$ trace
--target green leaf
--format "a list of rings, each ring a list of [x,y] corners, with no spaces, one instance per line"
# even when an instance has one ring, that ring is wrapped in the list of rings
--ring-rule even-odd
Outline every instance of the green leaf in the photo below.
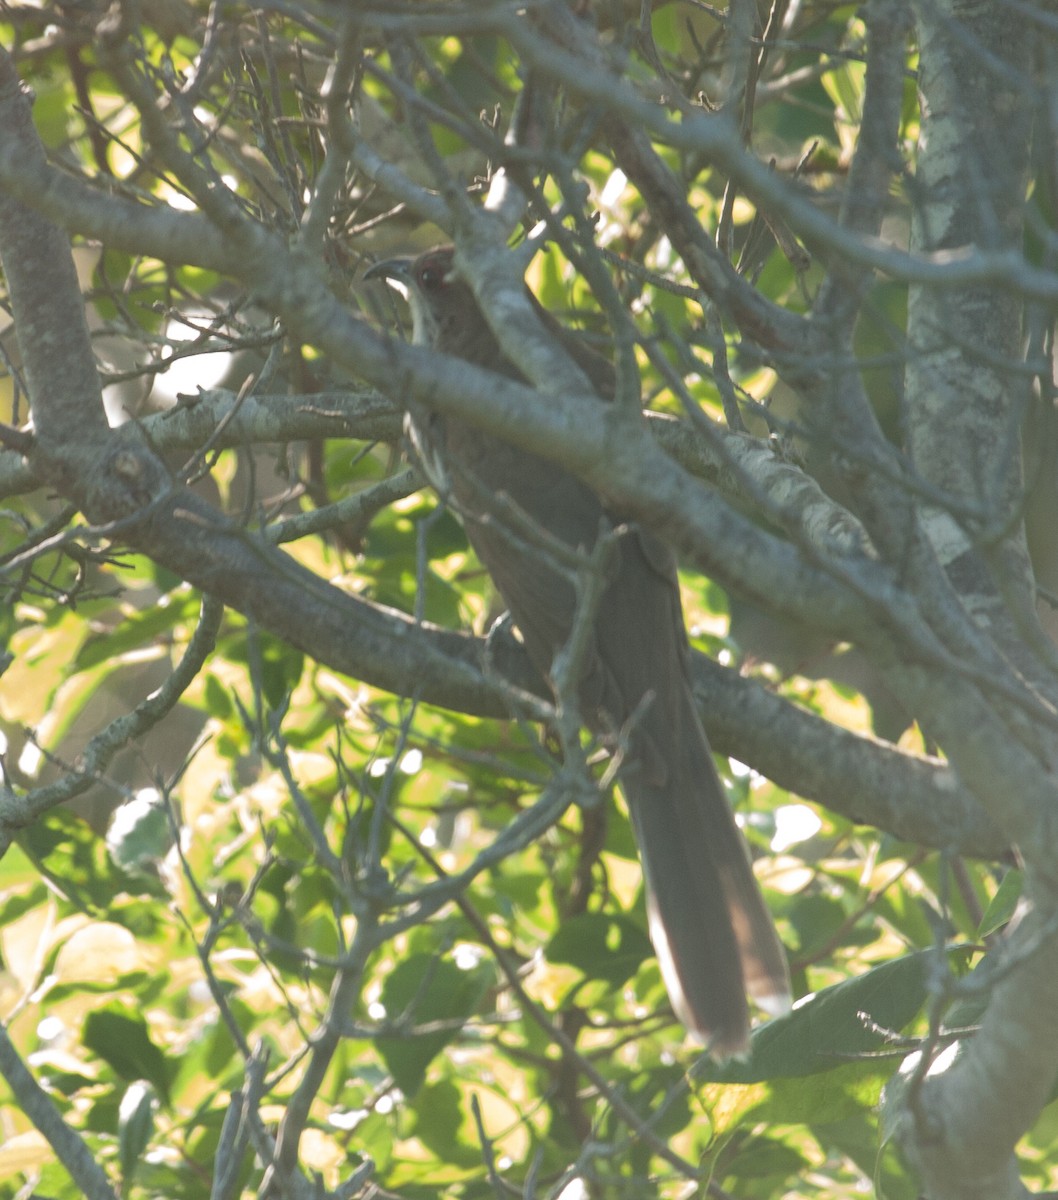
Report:
[[[671,1062],[644,1069],[642,1065],[625,1070],[619,1070],[614,1081],[621,1094],[636,1112],[651,1113],[651,1129],[655,1136],[667,1141],[686,1128],[691,1117],[692,1097],[681,1084],[686,1074],[681,1066]],[[623,1121],[618,1113],[610,1111],[599,1128],[605,1140],[616,1140],[622,1136]],[[652,1149],[644,1142],[640,1142],[631,1150],[633,1162],[637,1164],[637,1170],[647,1171]]]
[[[825,74],[820,81],[828,94],[842,109],[846,118],[853,123],[858,124],[862,116],[866,69],[864,63],[853,61],[846,61]]]
[[[214,675],[210,674],[205,677],[204,700],[204,707],[209,714],[222,720],[230,719],[235,710],[229,691]]]
[[[123,1183],[123,1194],[127,1194],[137,1167],[154,1131],[154,1114],[157,1104],[157,1097],[152,1088],[140,1080],[128,1087],[122,1099],[119,1110],[119,1125],[118,1129],[119,1159]]]
[[[1022,872],[1016,869],[1011,869],[1005,875],[991,902],[982,917],[978,931],[979,937],[984,938],[997,931],[1011,920],[1021,897],[1024,879]]]
[[[260,669],[260,679],[265,698],[271,708],[277,708],[284,702],[301,678],[304,662],[304,655],[293,647],[262,631],[256,631],[253,635],[253,647],[245,635],[223,640],[222,648],[229,660],[249,666],[254,657]]]
[[[50,881],[57,892],[84,911],[106,911],[119,889],[120,875],[106,853],[104,843],[88,824],[66,809],[56,809],[20,833],[20,843],[27,857],[34,862],[41,875]]]
[[[887,1032],[902,1030],[917,1014],[926,1000],[926,969],[933,950],[910,954],[820,992],[800,1004],[790,1014],[770,1021],[754,1032],[751,1056],[746,1062],[703,1065],[701,1077],[730,1082],[750,1083],[770,1079],[800,1077],[834,1069],[855,1058],[887,1049]]]
[[[759,1196],[785,1193],[784,1181],[801,1176],[810,1168],[810,1161],[793,1146],[785,1144],[776,1138],[764,1136],[749,1136],[739,1140],[736,1155],[722,1176],[718,1171],[716,1182],[723,1185],[727,1195]],[[754,1187],[758,1182],[767,1188]]]
[[[463,1106],[463,1092],[449,1079],[422,1085],[412,1104],[414,1119],[411,1132],[446,1163],[472,1167],[481,1160],[481,1149],[466,1136],[469,1125]]]
[[[600,913],[580,914],[563,923],[546,948],[546,956],[551,962],[574,966],[590,978],[604,980],[617,988],[634,976],[642,962],[653,954],[649,939],[643,929],[628,918]]]
[[[145,1080],[152,1084],[165,1103],[169,1103],[169,1075],[168,1064],[161,1050],[152,1042],[146,1024],[138,1014],[118,1003],[89,1012],[85,1020],[82,1033],[82,1042],[85,1048],[97,1054],[122,1078],[129,1081]]]
[[[407,1033],[378,1036],[375,1044],[399,1088],[407,1095],[413,1096],[423,1084],[429,1064],[461,1031],[461,1024],[472,1014],[491,979],[491,973],[485,966],[462,970],[451,961],[421,952],[406,959],[387,976],[382,988],[381,999],[391,1021],[408,1024]],[[445,1023],[446,1028],[420,1034],[414,1028],[433,1023]]]

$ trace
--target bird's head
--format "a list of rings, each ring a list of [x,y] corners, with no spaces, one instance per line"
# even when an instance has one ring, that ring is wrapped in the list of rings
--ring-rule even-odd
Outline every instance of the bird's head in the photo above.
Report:
[[[468,305],[476,314],[477,306],[470,289],[456,272],[453,247],[446,246],[429,250],[415,258],[402,257],[385,260],[372,266],[364,275],[364,280],[383,279],[406,298],[411,309],[413,321],[413,343],[437,347],[443,339],[446,325],[456,320]]]

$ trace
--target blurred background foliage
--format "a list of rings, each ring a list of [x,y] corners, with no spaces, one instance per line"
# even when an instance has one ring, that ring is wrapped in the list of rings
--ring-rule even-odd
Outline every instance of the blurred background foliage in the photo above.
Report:
[[[224,1118],[255,1054],[260,1120],[273,1132],[300,1081],[307,1050],[338,993],[342,1042],[315,1096],[301,1149],[303,1167],[346,1195],[687,1196],[685,1163],[701,1171],[701,1194],[754,1198],[916,1194],[895,1156],[879,1148],[875,1104],[919,1018],[939,934],[972,946],[999,878],[987,865],[948,861],[804,804],[735,762],[720,763],[806,1004],[760,1030],[748,1064],[699,1064],[670,1011],[648,940],[638,864],[619,796],[566,816],[525,848],[490,862],[434,912],[426,898],[472,864],[538,797],[556,771],[551,745],[535,728],[442,711],[339,678],[228,611],[209,659],[165,718],[118,754],[84,794],[28,829],[0,863],[0,1016],[32,1071],[126,1196],[209,1197]],[[0,681],[0,738],[11,785],[36,788],[68,776],[90,739],[156,690],[185,653],[201,613],[199,595],[135,553],[81,554],[69,543],[6,580],[0,635],[11,661]],[[326,153],[320,91],[335,47],[332,5],[221,5],[169,0],[143,5],[135,31],[145,76],[172,111],[182,100],[172,81],[198,79],[186,113],[202,155],[254,217],[293,236]],[[264,372],[272,391],[302,393],[351,387],[308,347],[294,346],[239,286],[204,270],[81,244],[75,247],[112,421],[172,410],[200,386],[232,387]],[[147,203],[193,204],[145,141],[136,110],[97,58],[92,3],[9,7],[0,29],[35,97],[34,120],[54,160]],[[749,132],[756,151],[827,204],[847,165],[862,107],[864,30],[855,5],[808,2],[764,60]],[[363,522],[287,544],[300,562],[355,593],[439,624],[485,633],[500,608],[457,523],[426,493],[413,493]],[[657,364],[668,360],[707,410],[721,410],[697,300],[652,286],[651,272],[678,273],[676,255],[641,197],[571,112],[562,132],[596,215],[597,243],[644,270],[613,269],[622,300],[640,327],[643,392],[657,409],[681,410]],[[372,487],[402,468],[400,444],[341,439],[207,452],[196,487],[263,525]],[[849,728],[872,729],[872,700],[828,667],[837,648],[803,643],[690,575],[683,593],[693,644]],[[521,85],[518,56],[501,37],[422,37],[413,78],[439,114],[429,129],[449,171],[480,192],[488,167],[476,120],[503,129]],[[820,275],[811,255],[794,253],[714,168],[664,149],[705,227],[726,229],[726,250],[771,301],[802,312]],[[396,316],[389,298],[354,284],[366,262],[440,239],[355,173],[335,207],[323,247],[334,287],[386,325]],[[661,65],[690,97],[716,92],[723,24],[706,5],[660,5],[649,24],[656,65],[642,49],[630,68],[650,78]],[[366,22],[361,128],[367,143],[423,185],[433,181],[405,121],[386,48]],[[52,1150],[0,1085],[0,1195],[77,1195]],[[858,344],[882,422],[893,423],[906,295],[890,282],[871,295]],[[588,288],[556,251],[535,259],[527,280],[545,307],[604,339],[605,328]],[[69,519],[45,491],[9,495],[0,514],[0,549],[8,556]],[[767,366],[734,358],[730,371],[741,396],[796,424],[796,404]],[[259,1188],[260,1164],[247,1145],[228,1196]],[[22,423],[26,405],[9,377],[2,382],[2,420]],[[395,915],[377,905],[387,884],[424,899]],[[911,55],[903,136],[909,154],[917,133]],[[364,935],[375,939],[352,989],[339,989]],[[918,733],[897,719],[894,733],[915,747]]]

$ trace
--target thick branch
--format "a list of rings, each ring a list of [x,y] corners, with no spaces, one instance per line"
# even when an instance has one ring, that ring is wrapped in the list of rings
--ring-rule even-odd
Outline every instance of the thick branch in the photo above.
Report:
[[[0,1022],[0,1071],[21,1110],[49,1142],[86,1200],[115,1200],[117,1193],[81,1137],[68,1126],[52,1100],[29,1072],[12,1042],[5,1026]]]
[[[988,517],[988,528],[959,521],[943,503],[925,508],[922,520],[937,555],[982,624],[986,623],[1025,672],[1037,675],[1038,651],[1027,652],[1026,639],[1045,645],[1034,616],[1034,586],[1020,517],[1025,498],[1019,440],[1030,400],[1030,377],[1023,367],[1022,328],[1023,297],[981,283],[953,293],[915,284],[909,291],[909,356],[906,377],[910,448],[918,472],[955,504],[976,504]],[[1020,246],[1030,150],[1032,106],[1022,94],[1029,75],[1033,37],[1029,23],[1009,21],[999,5],[930,4],[919,7],[918,18],[922,48],[921,86],[925,101],[912,227],[912,247],[927,253],[970,245],[1004,250]]]
[[[1054,1080],[1055,1006],[1050,1002],[1058,986],[1058,940],[1053,923],[1030,918],[1018,928],[1005,950],[1021,962],[996,985],[979,1033],[953,1057],[944,1056],[924,1080],[920,1092],[906,1097],[906,1108],[901,1117],[904,1138],[934,1200],[1018,1200],[1029,1195],[1019,1181],[1014,1148],[1048,1100]],[[1053,901],[1045,907],[1054,912]]]
[[[39,410],[37,428],[40,441],[58,446],[69,439],[90,447],[105,438],[107,430],[83,306],[68,236],[36,211],[4,191],[0,193],[0,259],[7,282],[27,384]],[[6,59],[0,62],[0,113],[6,126],[4,144],[15,147],[30,171],[43,167],[45,157],[17,76]]]
[[[703,655],[694,655],[693,667],[696,689],[710,742],[718,752],[733,756],[790,791],[817,802],[853,821],[882,829],[900,839],[943,850],[996,860],[1004,855],[1010,842],[946,762],[905,753],[891,744],[852,733],[786,701],[757,682],[737,676]]]

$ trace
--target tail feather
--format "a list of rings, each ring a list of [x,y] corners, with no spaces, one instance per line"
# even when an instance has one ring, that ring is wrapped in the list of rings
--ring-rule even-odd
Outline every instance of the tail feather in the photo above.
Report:
[[[681,1020],[718,1058],[743,1054],[748,1050],[749,1018],[746,992],[763,1008],[773,1014],[788,1008],[790,990],[785,956],[753,874],[745,845],[725,797],[689,692],[679,714],[679,736],[668,743],[679,748],[662,781],[631,768],[621,780],[630,811],[644,869],[651,936],[669,996]]]

